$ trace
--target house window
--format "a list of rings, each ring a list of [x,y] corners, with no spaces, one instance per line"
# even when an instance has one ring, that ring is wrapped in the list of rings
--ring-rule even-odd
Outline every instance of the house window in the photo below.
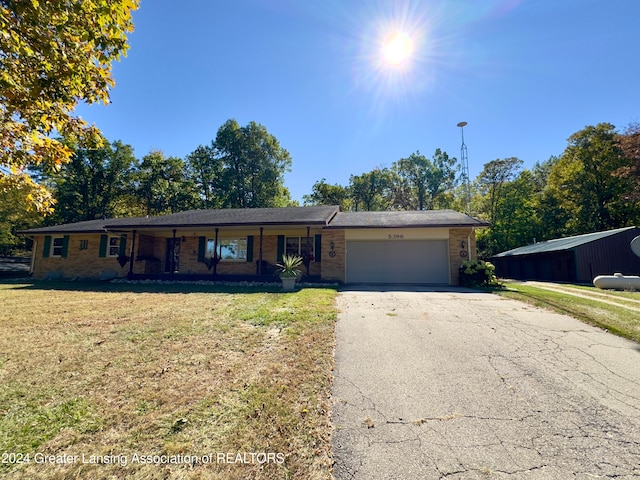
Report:
[[[52,257],[62,257],[64,241],[64,237],[53,237],[52,239],[50,255]]]
[[[304,257],[306,254],[310,254],[313,260],[314,256],[314,241],[313,237],[286,237],[285,248],[285,253],[288,255],[295,255]]]
[[[246,261],[247,255],[247,238],[236,238],[234,239],[219,239],[217,247],[217,257],[222,261]],[[207,239],[206,257],[214,257],[214,251],[215,239]]]
[[[113,236],[108,238],[108,256],[111,257],[118,257],[120,252],[120,242],[121,240],[119,236]]]

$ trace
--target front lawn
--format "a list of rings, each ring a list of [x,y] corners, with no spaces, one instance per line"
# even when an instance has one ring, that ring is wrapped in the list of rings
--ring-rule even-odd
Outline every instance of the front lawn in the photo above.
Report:
[[[286,478],[331,479],[328,408],[333,364],[335,309],[335,289],[307,289],[288,294],[247,289],[221,292],[207,286],[181,286],[90,284],[21,284],[0,282],[1,325],[0,350],[0,466],[2,478],[173,479]]]

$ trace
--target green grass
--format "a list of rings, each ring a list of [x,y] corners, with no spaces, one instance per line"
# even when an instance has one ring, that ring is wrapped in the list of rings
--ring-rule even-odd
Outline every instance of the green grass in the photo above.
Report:
[[[635,341],[640,343],[640,313],[629,309],[609,304],[599,301],[601,297],[584,298],[559,291],[553,291],[533,286],[514,283],[509,283],[507,289],[495,291],[499,295],[527,302],[534,305],[553,310],[560,313],[567,314],[586,323],[605,329],[615,334]],[[620,294],[620,302],[616,297],[611,300],[636,307],[639,305],[629,302],[624,302],[624,298],[631,298]],[[579,293],[585,293],[584,289],[561,284],[560,288],[574,288]]]
[[[0,476],[11,479],[26,478],[241,479],[331,478],[330,431],[328,404],[332,379],[336,291],[332,289],[308,289],[286,294],[273,289],[218,287],[202,285],[144,285],[53,283],[24,284],[0,282],[0,303],[3,307],[0,342],[0,453],[63,455],[160,455],[206,455],[269,452],[283,454],[284,463],[258,464],[100,464],[0,464]]]

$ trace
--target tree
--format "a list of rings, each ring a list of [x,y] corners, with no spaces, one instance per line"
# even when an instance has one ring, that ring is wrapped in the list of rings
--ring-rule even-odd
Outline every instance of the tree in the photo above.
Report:
[[[552,156],[546,162],[539,162],[535,164],[532,171],[534,180],[536,193],[535,206],[537,225],[535,236],[535,240],[547,240],[555,238],[559,238],[567,235],[567,224],[569,220],[567,211],[562,208],[561,201],[553,184],[549,182],[550,175],[560,158],[556,156]]]
[[[514,157],[494,160],[485,164],[482,171],[475,180],[475,186],[480,196],[479,213],[492,224],[495,224],[498,219],[501,203],[505,201],[504,190],[505,185],[514,180],[518,175],[523,161]]]
[[[198,207],[197,189],[193,181],[187,178],[185,162],[181,158],[171,157],[166,158],[163,152],[156,150],[144,156],[139,166],[136,174],[137,180],[137,193],[144,206],[144,213],[148,215],[159,215],[169,213],[174,213]]]
[[[31,241],[25,237],[16,233],[17,231],[36,227],[42,224],[42,215],[32,210],[27,210],[26,199],[28,193],[17,188],[0,191],[0,255],[6,255],[25,254],[30,250]]]
[[[200,207],[205,209],[216,208],[222,208],[225,194],[222,182],[223,165],[222,160],[217,154],[214,146],[204,146],[200,145],[197,149],[186,157],[187,175],[196,186],[201,203]]]
[[[595,126],[588,126],[570,136],[567,147],[549,174],[549,189],[558,200],[568,219],[567,229],[569,234],[579,234],[625,226],[629,224],[632,213],[630,203],[624,199],[628,181],[615,174],[626,165],[625,157],[618,143],[614,125],[607,123],[602,123]]]
[[[136,161],[132,147],[117,141],[110,144],[103,140],[103,146],[96,149],[89,149],[70,145],[74,152],[69,162],[54,170],[50,169],[44,172],[43,177],[54,193],[57,203],[57,207],[50,221],[57,223],[69,223],[106,217],[123,216],[137,212],[131,210],[130,196],[133,189],[133,171]]]
[[[42,186],[36,184],[28,172],[30,168],[42,164],[58,166],[68,161],[74,151],[52,136],[59,134],[66,138],[75,137],[82,144],[90,145],[99,141],[98,130],[71,113],[79,102],[108,104],[110,90],[114,85],[110,63],[124,55],[128,47],[126,34],[133,30],[131,14],[138,6],[138,0],[70,0],[50,1],[0,0],[0,191],[15,189],[24,193],[27,206],[42,211],[50,211],[52,198]]]
[[[350,193],[348,188],[337,184],[331,185],[326,182],[325,178],[315,183],[312,188],[312,193],[309,195],[303,195],[304,205],[339,205],[342,211],[347,211],[351,209],[351,204]]]
[[[241,127],[236,120],[228,120],[218,131],[213,146],[216,150],[222,163],[222,180],[221,185],[224,190],[223,206],[234,208],[279,207],[290,205],[291,200],[289,192],[284,185],[284,173],[290,170],[292,162],[289,152],[281,147],[277,139],[267,131],[265,127],[255,122],[250,122],[246,127]]]
[[[456,159],[450,157],[438,148],[434,154],[433,161],[427,158],[418,151],[407,158],[400,159],[392,165],[392,169],[399,175],[400,186],[407,186],[403,188],[397,188],[396,191],[406,193],[408,187],[410,198],[408,202],[404,194],[405,200],[400,202],[405,209],[429,210],[440,206],[439,200],[444,194],[455,186]]]
[[[626,198],[633,202],[640,202],[640,123],[636,122],[628,125],[624,133],[617,135],[617,142],[625,159],[625,165],[614,174],[628,182],[625,194]]]
[[[392,204],[392,173],[386,168],[382,169],[376,168],[370,172],[364,173],[358,176],[351,174],[349,189],[351,194],[353,209],[356,211],[381,211],[388,210]]]

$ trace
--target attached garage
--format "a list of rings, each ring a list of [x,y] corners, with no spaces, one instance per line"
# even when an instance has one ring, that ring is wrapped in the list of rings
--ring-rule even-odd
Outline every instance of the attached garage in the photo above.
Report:
[[[349,284],[394,284],[457,285],[459,281],[459,268],[463,261],[475,258],[475,229],[486,227],[487,223],[451,210],[425,210],[421,211],[351,212],[338,212],[324,231],[325,249],[322,254],[336,260],[332,265],[331,271],[324,266],[327,275]]]
[[[450,284],[448,245],[448,240],[390,240],[386,241],[356,240],[346,241],[346,283],[436,284]]]

